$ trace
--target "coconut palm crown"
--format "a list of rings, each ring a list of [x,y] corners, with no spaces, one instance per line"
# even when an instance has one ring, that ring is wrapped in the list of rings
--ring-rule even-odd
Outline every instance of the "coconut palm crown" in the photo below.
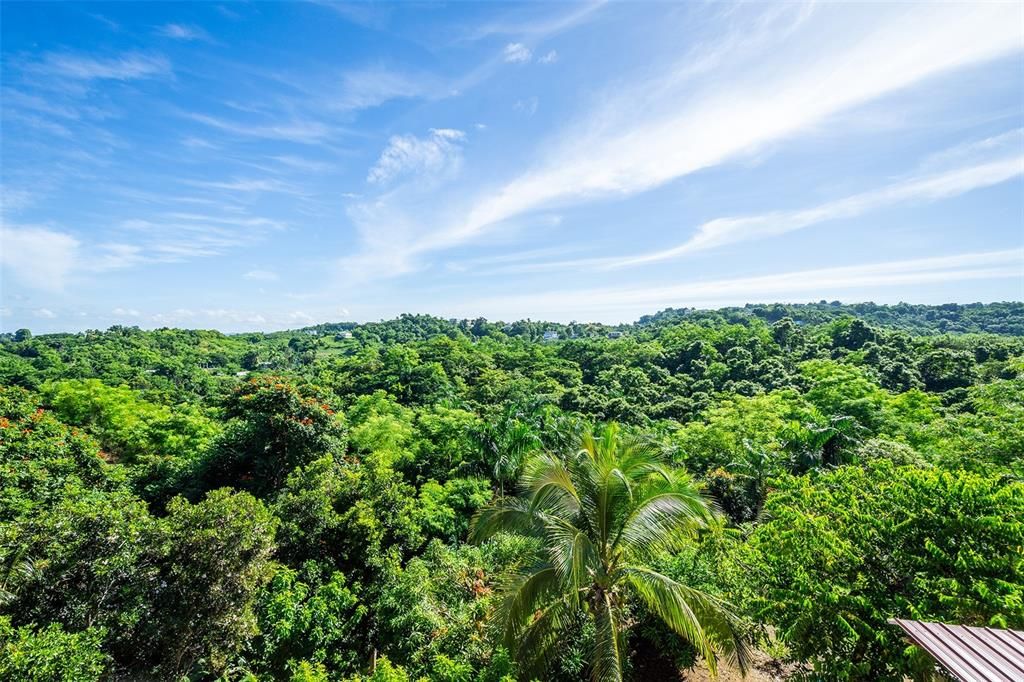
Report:
[[[661,449],[647,441],[622,435],[614,423],[598,434],[584,433],[579,449],[571,455],[537,454],[525,464],[518,497],[502,497],[476,515],[471,533],[477,542],[503,530],[535,537],[541,545],[540,560],[527,571],[511,576],[503,586],[497,614],[506,644],[527,671],[540,670],[569,623],[583,611],[594,621],[595,635],[590,661],[593,680],[622,680],[624,658],[625,608],[630,599],[637,599],[694,647],[715,674],[718,656],[725,656],[745,672],[749,653],[727,605],[714,598],[650,569],[654,558],[692,540],[696,533],[717,523],[719,518],[688,474],[669,465]]]

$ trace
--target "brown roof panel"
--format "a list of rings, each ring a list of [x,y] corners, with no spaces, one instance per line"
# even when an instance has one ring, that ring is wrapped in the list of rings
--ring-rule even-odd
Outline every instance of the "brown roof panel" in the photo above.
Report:
[[[899,619],[892,619],[888,622],[901,627],[913,642],[924,649],[949,673],[962,682],[1024,682],[1024,632]]]

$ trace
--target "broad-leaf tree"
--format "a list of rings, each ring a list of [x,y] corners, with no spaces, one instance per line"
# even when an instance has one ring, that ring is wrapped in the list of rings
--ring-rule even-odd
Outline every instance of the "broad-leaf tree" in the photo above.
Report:
[[[304,384],[296,385],[281,378],[269,376],[251,379],[239,387],[228,399],[225,411],[230,420],[224,433],[216,444],[203,474],[208,488],[229,485],[248,489],[261,496],[268,496],[280,489],[289,473],[330,453],[344,452],[347,441],[347,433],[343,417],[331,408],[323,391],[315,386]]]
[[[502,498],[476,516],[472,536],[479,541],[503,530],[535,537],[542,547],[539,561],[529,569],[508,579],[498,611],[506,643],[528,672],[541,668],[569,624],[582,612],[594,621],[595,635],[590,659],[591,677],[596,680],[621,680],[626,657],[627,605],[636,598],[694,647],[713,672],[721,654],[745,670],[749,653],[727,604],[650,569],[652,559],[691,540],[696,532],[719,522],[689,475],[668,465],[661,451],[647,441],[623,435],[614,423],[597,434],[585,433],[576,453],[563,457],[542,453],[530,459],[523,473],[520,496]]]
[[[750,569],[753,615],[774,626],[798,659],[812,663],[820,676],[833,680],[898,680],[931,673],[932,664],[908,653],[897,631],[886,620],[897,617],[1016,629],[1024,628],[1024,550],[1024,484],[960,471],[900,466],[881,458],[863,467],[847,466],[816,476],[776,478],[777,489],[767,500],[764,523],[755,530],[744,547],[750,555],[743,561]]]

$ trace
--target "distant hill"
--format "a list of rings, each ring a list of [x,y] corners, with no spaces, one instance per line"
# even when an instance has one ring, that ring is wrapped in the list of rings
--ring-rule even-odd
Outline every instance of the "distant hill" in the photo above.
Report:
[[[900,329],[915,334],[980,333],[1020,336],[1024,335],[1024,302],[1011,302],[927,305],[902,303],[894,305],[881,305],[869,302],[849,304],[822,301],[809,304],[749,304],[743,307],[724,308],[713,311],[670,308],[640,319],[639,325],[655,325],[675,322],[682,318],[725,318],[731,321],[754,317],[773,323],[788,316],[798,323],[815,325],[828,322],[847,316],[857,317],[869,323]]]

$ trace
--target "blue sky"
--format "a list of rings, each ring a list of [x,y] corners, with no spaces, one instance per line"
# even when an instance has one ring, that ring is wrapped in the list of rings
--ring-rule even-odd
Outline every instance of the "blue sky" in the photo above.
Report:
[[[24,326],[39,332],[128,324],[237,330],[292,328],[323,321],[380,319],[404,312],[497,319],[629,321],[662,308],[786,301],[963,302],[1024,299],[1024,7],[1018,3],[928,4],[527,3],[283,4],[259,3],[2,3],[2,205],[0,323],[6,331]]]

